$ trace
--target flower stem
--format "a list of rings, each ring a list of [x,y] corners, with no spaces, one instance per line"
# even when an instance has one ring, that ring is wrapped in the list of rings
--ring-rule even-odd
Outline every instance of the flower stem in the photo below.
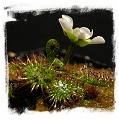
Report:
[[[71,42],[66,52],[66,55],[65,55],[63,63],[66,65],[69,60],[73,47],[73,44]]]

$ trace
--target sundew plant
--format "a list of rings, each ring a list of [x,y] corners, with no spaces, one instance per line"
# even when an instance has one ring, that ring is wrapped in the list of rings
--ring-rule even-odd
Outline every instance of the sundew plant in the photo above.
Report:
[[[92,67],[89,67],[85,64],[81,67],[75,71],[71,71],[67,68],[70,62],[70,57],[73,47],[77,46],[82,47],[88,46],[94,44],[105,44],[105,39],[101,36],[97,36],[91,39],[94,29],[90,30],[86,27],[80,27],[73,28],[73,20],[70,16],[66,15],[62,15],[62,17],[58,19],[60,25],[61,25],[64,36],[68,37],[70,44],[63,59],[64,60],[60,60],[57,55],[60,49],[60,45],[57,39],[51,39],[47,41],[46,46],[46,55],[38,55],[34,53],[32,57],[26,56],[27,60],[21,59],[15,59],[10,62],[8,66],[9,68],[9,96],[11,100],[15,100],[15,99],[19,100],[19,97],[26,101],[25,102],[26,104],[30,104],[28,99],[33,100],[35,105],[35,109],[39,111],[58,110],[66,108],[73,108],[79,106],[101,108],[108,108],[113,106],[113,99],[106,103],[104,100],[108,101],[107,95],[103,95],[105,91],[111,95],[113,93],[114,79],[114,72],[110,69],[104,69],[99,71]],[[109,88],[111,90],[109,93]],[[29,99],[28,95],[31,97]],[[39,104],[39,108],[37,107]]]

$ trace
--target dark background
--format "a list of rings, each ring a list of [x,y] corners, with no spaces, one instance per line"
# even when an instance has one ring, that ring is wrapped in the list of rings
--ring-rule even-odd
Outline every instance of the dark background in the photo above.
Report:
[[[74,24],[73,28],[78,27],[86,27],[94,31],[93,37],[98,36],[103,36],[106,42],[105,44],[99,45],[90,45],[83,47],[74,47],[73,49],[73,53],[79,54],[84,56],[88,56],[97,61],[108,64],[109,66],[113,66],[115,62],[112,62],[113,54],[113,14],[112,10],[100,9],[96,9],[88,11],[87,12],[88,8],[83,9],[87,11],[83,13],[82,13],[80,8],[73,8],[69,9],[60,9],[54,10],[34,11],[24,12],[14,11],[10,11],[7,13],[12,15],[12,17],[17,19],[17,21],[11,22],[7,22],[5,26],[6,36],[6,40],[7,52],[11,51],[17,53],[24,51],[35,49],[42,47],[45,47],[46,42],[50,39],[53,38],[58,40],[62,49],[67,48],[69,43],[69,41],[67,37],[63,35],[62,29],[60,25],[58,20],[63,14],[71,16],[73,18]]]

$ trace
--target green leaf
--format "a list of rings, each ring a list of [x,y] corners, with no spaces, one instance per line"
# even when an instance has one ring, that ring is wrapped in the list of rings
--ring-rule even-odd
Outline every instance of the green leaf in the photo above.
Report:
[[[54,60],[56,58],[54,57],[56,56],[47,55],[47,57],[51,64]]]
[[[50,39],[50,41],[49,39],[46,45],[46,51],[47,57],[51,63],[52,63],[54,59],[56,54],[58,53],[60,46],[58,41],[54,39]]]
[[[52,64],[54,64],[58,69],[62,70],[64,66],[64,63],[60,60],[57,58],[55,58]]]

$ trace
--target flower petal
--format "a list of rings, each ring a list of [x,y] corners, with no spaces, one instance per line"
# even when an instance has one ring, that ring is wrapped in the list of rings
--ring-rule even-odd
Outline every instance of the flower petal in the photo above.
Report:
[[[74,29],[73,32],[74,35],[79,38],[80,34],[81,34],[80,31],[80,27],[79,29],[78,27]]]
[[[71,32],[72,30],[72,25],[65,20],[61,18],[59,18],[59,21],[61,25],[62,29],[64,29],[66,31]]]
[[[93,31],[92,29],[91,33],[89,29],[85,27],[81,27],[80,29],[80,33],[81,33],[79,37],[79,39],[88,39],[93,35]]]
[[[66,21],[71,25],[71,28],[73,28],[73,20],[70,16],[66,15],[62,15],[62,18]]]
[[[94,38],[90,41],[90,44],[104,44],[105,42],[104,38],[100,36],[98,36]]]

